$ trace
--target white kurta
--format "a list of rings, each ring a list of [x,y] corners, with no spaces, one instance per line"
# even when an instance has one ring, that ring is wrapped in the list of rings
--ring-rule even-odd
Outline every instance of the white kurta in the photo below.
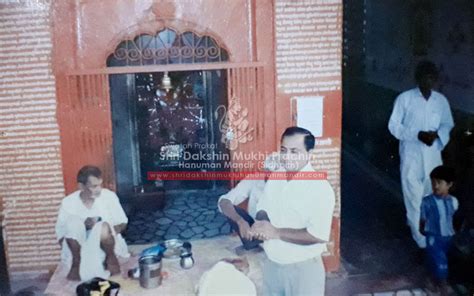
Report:
[[[429,175],[434,168],[442,164],[441,152],[449,141],[449,134],[454,125],[449,104],[446,98],[440,93],[432,91],[430,98],[426,101],[419,88],[415,88],[404,92],[397,97],[389,122],[389,131],[400,141],[399,150],[401,162],[400,167],[402,188],[407,215],[407,222],[411,229],[412,235],[419,247],[424,248],[426,244],[424,236],[419,231],[419,222],[421,201],[423,197],[431,193],[431,185]],[[417,139],[419,131],[437,131],[439,138],[435,140],[432,146],[428,146]]]
[[[325,241],[329,241],[330,237],[332,219],[335,203],[335,195],[331,186],[327,180],[272,180],[271,174],[262,197],[257,205],[257,212],[262,209],[267,213],[272,225],[278,228],[287,228],[302,229],[306,228],[309,233],[315,237]],[[326,244],[324,243],[309,245],[300,245],[287,242],[280,240],[267,240],[262,244],[269,259],[280,264],[288,264],[300,262],[320,256],[322,252],[326,251]],[[300,171],[305,172],[315,172],[309,163]],[[283,168],[278,172],[284,172]]]
[[[221,196],[218,201],[218,208],[221,213],[222,211],[219,204],[222,199],[226,199],[230,201],[233,205],[237,205],[243,202],[248,198],[248,213],[251,217],[255,219],[257,204],[259,200],[264,193],[264,188],[266,183],[264,179],[255,179],[255,176],[249,176],[251,177],[245,178],[238,183],[235,188],[234,188],[227,193]],[[267,156],[264,162],[264,170],[268,172],[277,171],[280,167],[280,157],[279,153],[274,152]]]
[[[128,220],[116,194],[108,189],[102,189],[100,195],[94,202],[91,208],[87,208],[83,203],[79,195],[81,191],[77,191],[64,198],[60,208],[56,225],[56,235],[58,240],[62,238],[70,238],[76,240],[81,246],[81,254],[80,275],[82,280],[87,280],[95,276],[108,277],[108,273],[104,270],[102,262],[105,260],[105,254],[100,247],[100,235],[103,222],[107,222],[115,236],[115,253],[120,256],[125,257],[129,256],[128,250],[124,239],[120,234],[116,235],[113,226],[125,223],[126,224]],[[62,247],[62,252],[61,256],[64,263],[71,265],[72,255],[64,239]],[[84,223],[88,217],[102,217],[102,222],[98,223],[90,231],[86,231]]]
[[[265,185],[265,180],[259,180],[243,179],[238,183],[236,187],[231,190],[227,193],[221,196],[218,201],[218,208],[222,213],[219,203],[222,199],[226,199],[230,201],[233,205],[237,205],[249,198],[248,205],[248,212],[251,217],[255,219],[256,210],[256,206],[260,198],[263,194],[263,192]]]

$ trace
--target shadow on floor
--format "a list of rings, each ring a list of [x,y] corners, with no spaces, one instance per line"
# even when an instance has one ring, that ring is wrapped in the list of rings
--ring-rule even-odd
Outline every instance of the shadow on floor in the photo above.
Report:
[[[408,228],[405,223],[405,211],[399,185],[390,179],[384,182],[384,175],[379,170],[355,156],[346,149],[342,157],[341,202],[341,251],[343,264],[347,279],[346,283],[351,289],[351,294],[379,291],[398,290],[406,288],[415,288],[423,285],[426,274],[419,251],[412,239]],[[355,283],[350,284],[351,280]]]

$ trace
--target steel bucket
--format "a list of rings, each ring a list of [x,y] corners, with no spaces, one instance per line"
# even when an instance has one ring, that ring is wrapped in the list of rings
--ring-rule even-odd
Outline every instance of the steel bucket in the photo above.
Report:
[[[148,256],[144,256],[139,259],[139,268],[140,272],[139,279],[140,286],[147,289],[155,288],[161,285],[162,280],[161,271],[162,264],[161,260],[161,256],[150,255]]]

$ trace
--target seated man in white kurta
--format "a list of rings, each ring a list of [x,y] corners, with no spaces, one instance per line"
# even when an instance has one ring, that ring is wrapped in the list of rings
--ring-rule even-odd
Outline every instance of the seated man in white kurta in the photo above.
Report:
[[[92,166],[85,166],[78,172],[77,179],[79,189],[63,199],[59,212],[56,227],[56,234],[62,249],[61,257],[63,262],[70,268],[67,276],[68,280],[88,280],[94,277],[101,277],[106,278],[111,275],[120,273],[120,267],[116,254],[125,257],[129,256],[126,244],[121,234],[126,228],[128,220],[115,193],[107,189],[102,189],[102,175],[99,168]]]
[[[335,194],[328,181],[309,175],[315,172],[309,161],[311,152],[314,147],[315,140],[313,135],[307,130],[297,127],[289,127],[283,134],[281,140],[281,164],[283,168],[279,172],[286,174],[289,179],[276,179],[271,176],[265,187],[264,194],[257,205],[257,220],[251,228],[252,234],[259,239],[264,240],[263,247],[267,256],[263,269],[263,281],[264,295],[312,295],[317,296],[324,295],[325,283],[325,271],[321,256],[326,249],[326,244],[329,240],[333,213],[335,202]],[[305,174],[302,178],[297,177],[296,173]]]

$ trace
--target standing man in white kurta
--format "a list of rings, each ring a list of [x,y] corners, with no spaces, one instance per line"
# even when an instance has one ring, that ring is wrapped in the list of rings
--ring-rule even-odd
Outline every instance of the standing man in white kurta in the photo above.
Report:
[[[400,167],[402,188],[407,217],[407,222],[411,230],[412,237],[420,248],[426,248],[425,238],[419,231],[418,225],[420,217],[420,209],[422,198],[431,192],[430,173],[434,168],[442,164],[441,152],[449,142],[450,132],[454,125],[449,104],[445,96],[432,89],[438,78],[438,70],[432,62],[422,61],[416,66],[415,77],[418,87],[404,92],[397,97],[389,122],[389,131],[400,141],[399,150],[401,163]]]
[[[129,254],[124,238],[120,235],[126,228],[128,220],[115,193],[107,189],[102,189],[102,174],[99,168],[92,166],[85,166],[78,171],[77,180],[79,189],[63,199],[59,212],[56,227],[56,234],[59,242],[62,247],[62,261],[69,267],[68,280],[88,280],[94,277],[102,277],[106,278],[111,275],[120,273],[120,267],[116,254],[127,258]]]
[[[272,179],[271,175],[265,187],[263,196],[257,205],[257,220],[251,228],[252,234],[259,239],[264,240],[263,247],[267,256],[263,269],[263,281],[264,295],[310,295],[319,296],[324,295],[325,285],[325,271],[321,256],[326,249],[326,243],[330,238],[331,225],[335,202],[335,194],[328,181],[309,176],[314,170],[309,161],[311,153],[315,143],[315,138],[309,131],[298,127],[291,127],[286,129],[281,138],[281,168],[278,173],[286,173],[289,178],[284,180]],[[295,173],[305,173],[305,178],[296,178]]]

